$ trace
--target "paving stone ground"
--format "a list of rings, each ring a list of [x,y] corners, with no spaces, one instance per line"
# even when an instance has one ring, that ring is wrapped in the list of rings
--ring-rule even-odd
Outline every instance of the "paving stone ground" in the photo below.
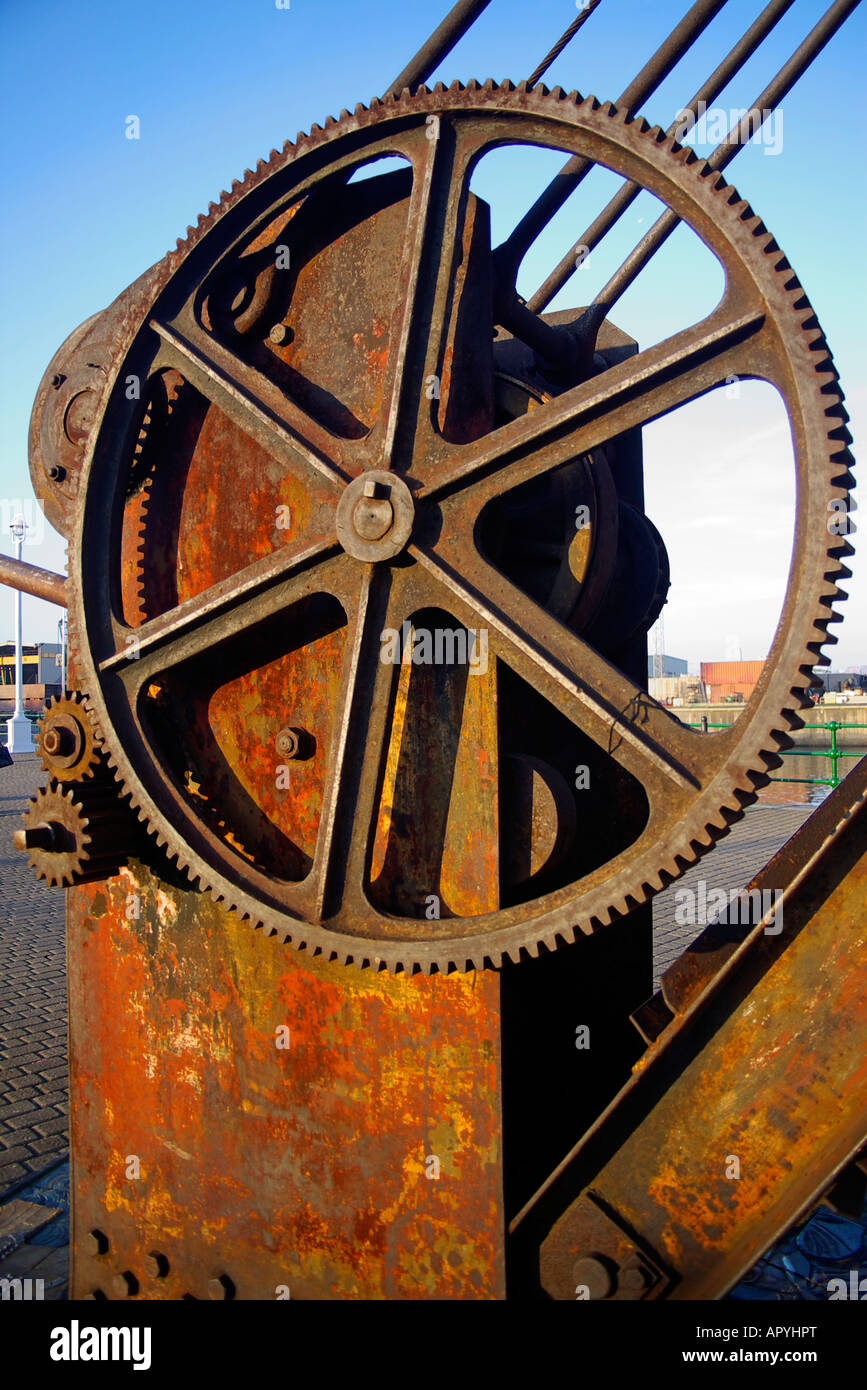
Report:
[[[12,849],[11,838],[28,799],[44,779],[36,756],[18,756],[12,767],[0,768],[0,1194],[63,1155],[68,1149],[67,1012],[65,969],[63,893],[36,880],[24,855]],[[693,886],[703,877],[709,888],[741,889],[795,831],[813,808],[809,806],[759,805],[751,809],[715,851],[654,901],[654,989],[658,986],[659,976],[701,930],[701,924],[683,926],[674,922],[675,889]]]
[[[27,856],[12,849],[12,831],[21,827],[21,814],[30,796],[45,779],[36,755],[18,755],[12,766],[0,768],[0,1193],[65,1154],[68,1148],[67,1013],[64,934],[65,928],[64,895],[61,889],[51,889],[36,879],[27,862]]]
[[[704,923],[682,925],[675,922],[676,892],[688,888],[697,893],[698,882],[704,879],[708,893],[712,889],[741,890],[799,828],[815,808],[811,805],[759,805],[748,809],[743,818],[717,846],[714,850],[654,900],[654,989],[658,988],[661,975],[703,929]]]

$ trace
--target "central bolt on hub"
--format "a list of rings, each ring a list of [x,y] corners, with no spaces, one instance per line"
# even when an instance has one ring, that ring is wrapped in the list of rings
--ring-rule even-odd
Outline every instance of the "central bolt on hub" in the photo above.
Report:
[[[398,475],[382,470],[368,470],[348,483],[338,506],[336,522],[337,537],[346,552],[354,558],[369,562],[390,559],[403,549],[410,537],[414,516],[414,503],[407,484]]]
[[[394,511],[388,496],[388,487],[375,479],[365,481],[362,498],[356,503],[352,517],[353,527],[357,535],[366,541],[376,541],[382,538],[392,527],[394,520]]]
[[[52,756],[58,755],[63,756],[70,756],[76,753],[78,744],[75,735],[71,729],[60,725],[56,725],[45,730],[42,740],[42,746],[45,752]]]

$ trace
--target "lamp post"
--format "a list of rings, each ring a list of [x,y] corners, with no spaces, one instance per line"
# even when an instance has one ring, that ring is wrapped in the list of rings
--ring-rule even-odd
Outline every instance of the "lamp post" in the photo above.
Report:
[[[60,659],[61,687],[65,690],[66,684],[67,646],[67,617],[65,611],[58,622],[58,630],[60,642]]]
[[[7,721],[7,746],[10,754],[34,752],[31,723],[24,713],[23,702],[23,659],[22,636],[22,594],[19,589],[16,596],[16,691],[15,708],[12,718]],[[23,515],[19,515],[11,522],[10,529],[17,548],[17,559],[21,560],[23,543],[28,527]]]

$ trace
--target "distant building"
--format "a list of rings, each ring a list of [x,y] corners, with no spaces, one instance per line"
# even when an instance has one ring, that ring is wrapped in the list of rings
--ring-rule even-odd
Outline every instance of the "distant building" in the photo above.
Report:
[[[688,674],[688,664],[686,660],[667,655],[661,657],[662,669],[657,672],[654,665],[655,658],[652,653],[648,657],[648,678],[661,677],[674,677]]]
[[[58,643],[23,644],[22,653],[22,668],[23,684],[22,701],[25,712],[35,714],[42,711],[49,697],[59,695],[62,691],[61,649]],[[15,689],[15,642],[0,643],[0,717],[10,716],[14,709]]]
[[[24,684],[59,684],[62,678],[61,667],[61,648],[59,643],[44,643],[28,644],[24,643],[22,650],[22,669]],[[15,685],[15,642],[0,643],[0,685]]]
[[[722,703],[741,700],[745,701],[750,698],[762,673],[765,663],[764,659],[756,661],[735,661],[701,662],[701,679],[706,689],[709,703]]]
[[[811,691],[816,691],[820,688],[825,692],[858,691],[867,692],[867,676],[856,669],[839,672],[832,671],[825,669],[816,669],[813,673],[811,685]]]
[[[707,701],[703,685],[699,678],[693,675],[686,674],[659,678],[650,677],[648,681],[649,694],[661,704],[671,706],[702,704]]]

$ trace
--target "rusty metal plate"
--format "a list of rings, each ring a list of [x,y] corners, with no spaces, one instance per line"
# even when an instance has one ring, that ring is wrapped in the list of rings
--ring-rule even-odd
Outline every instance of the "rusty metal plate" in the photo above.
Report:
[[[821,807],[818,834],[809,821],[744,893],[768,891],[770,908],[748,929],[710,927],[667,975],[673,986],[682,981],[680,1009],[636,1067],[632,1081],[547,1182],[515,1223],[549,1227],[541,1245],[541,1282],[560,1297],[573,1262],[597,1251],[599,1233],[586,1222],[586,1191],[571,1201],[565,1193],[589,1182],[593,1197],[673,1272],[673,1298],[703,1299],[721,1296],[801,1214],[864,1143],[867,1122],[867,760],[862,760]],[[702,980],[702,956],[709,960]]]
[[[129,1272],[140,1298],[154,1299],[208,1298],[210,1281],[225,1275],[238,1299],[496,1299],[504,1295],[500,1093],[499,978],[495,973],[395,976],[297,956],[275,939],[259,941],[236,915],[191,889],[178,887],[133,861],[118,877],[68,891],[74,1245],[71,1297],[123,1296]],[[147,1274],[147,1256],[155,1252],[166,1261],[165,1273]]]

